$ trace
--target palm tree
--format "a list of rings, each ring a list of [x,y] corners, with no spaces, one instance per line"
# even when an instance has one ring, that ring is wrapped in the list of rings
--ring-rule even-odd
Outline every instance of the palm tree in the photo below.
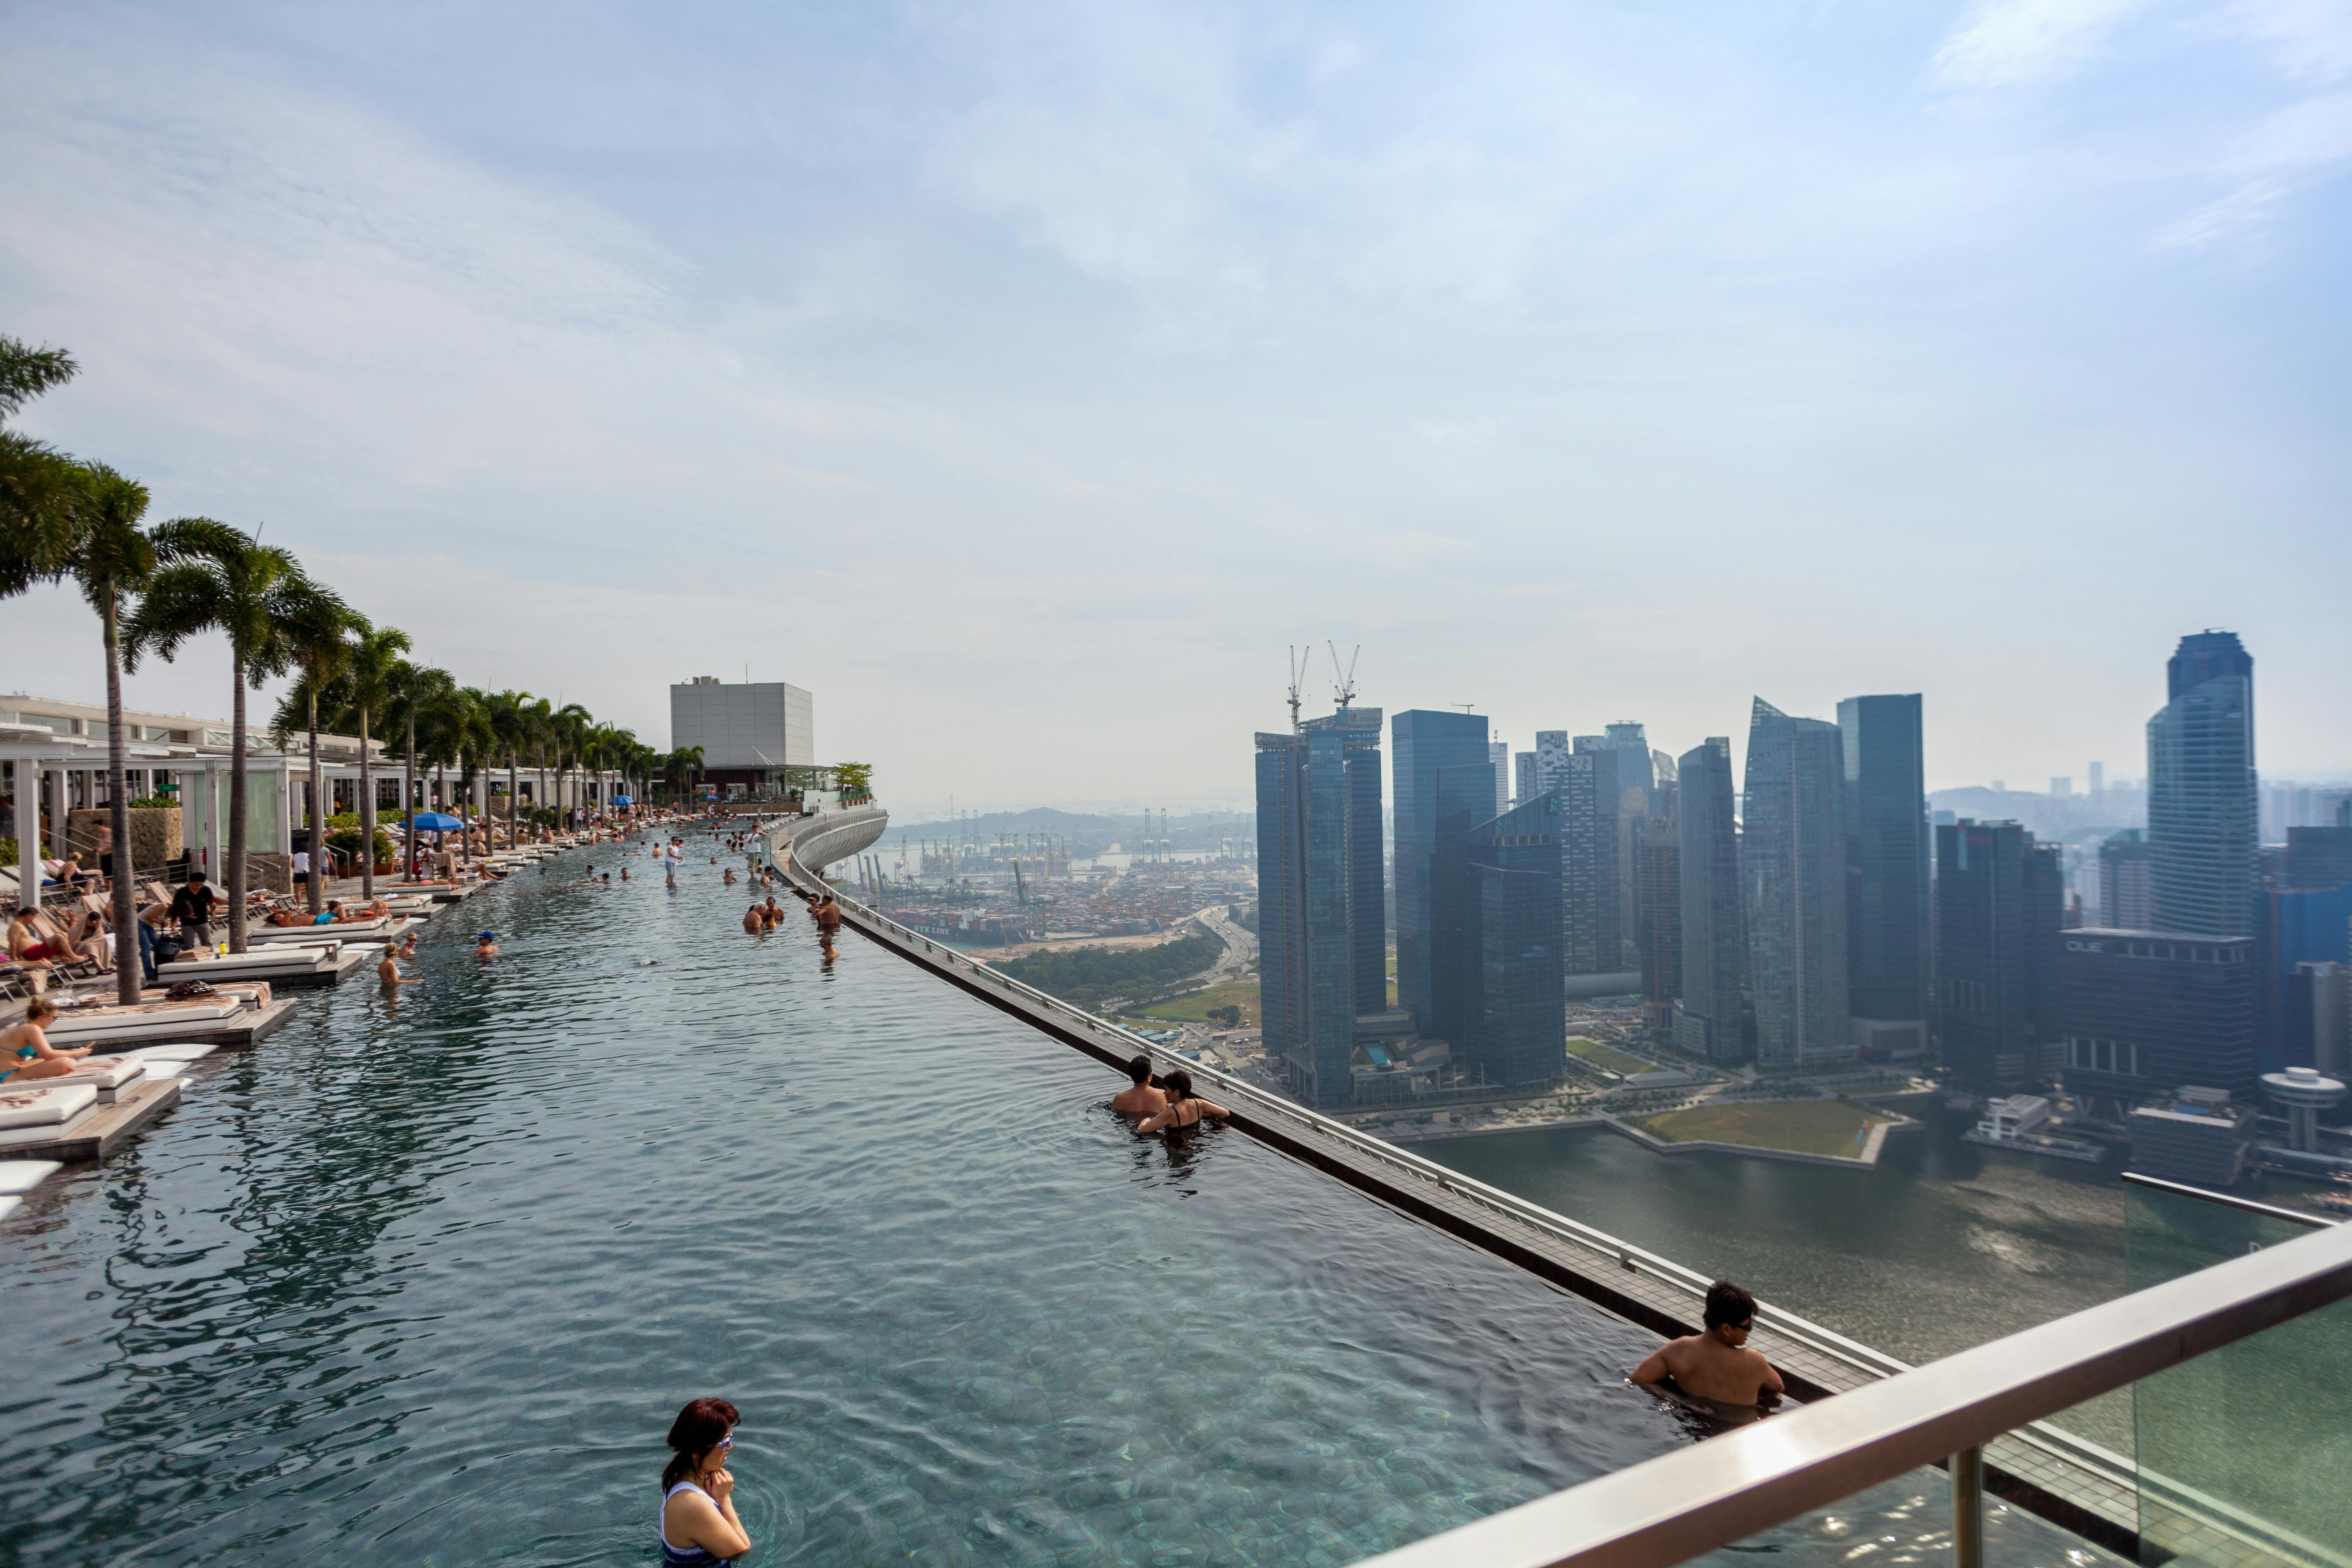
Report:
[[[50,580],[63,574],[79,531],[81,479],[74,461],[45,445],[16,432],[0,427],[0,598],[22,593],[36,581]],[[0,336],[0,420],[14,416],[26,402],[71,378],[78,367],[63,350],[34,349],[13,338]]]
[[[274,740],[281,746],[299,721],[307,730],[309,757],[307,825],[311,871],[308,885],[308,905],[314,915],[323,910],[327,860],[324,843],[323,775],[320,754],[320,694],[341,676],[352,653],[350,631],[362,621],[331,591],[305,577],[298,587],[290,584],[285,613],[278,617],[278,632],[286,643],[290,664],[301,671],[298,683],[287,694],[273,721]]]
[[[223,631],[231,646],[233,687],[228,821],[224,884],[229,908],[229,941],[233,952],[247,951],[247,687],[284,672],[291,652],[278,628],[302,573],[291,554],[281,549],[263,546],[238,530],[206,518],[184,518],[161,524],[152,533],[159,552],[176,558],[156,573],[125,631],[124,663],[133,672],[142,655],[151,650],[168,662],[189,637],[212,630]]]
[[[569,752],[574,767],[578,764],[587,734],[593,722],[593,716],[585,707],[577,703],[568,703],[550,716],[550,730],[556,747],[558,783],[558,810],[568,810],[569,802],[566,797],[573,793],[565,771],[565,754]]]
[[[361,776],[361,868],[362,898],[374,898],[375,791],[370,742],[372,718],[383,715],[404,662],[400,657],[412,647],[408,635],[394,627],[373,627],[361,621],[356,626],[346,672],[350,700],[358,718]]]
[[[459,795],[469,803],[474,775],[488,773],[489,762],[495,754],[498,740],[494,721],[494,700],[480,689],[462,688],[451,709],[452,743],[460,763]],[[470,861],[470,812],[459,813],[467,820],[467,858]]]
[[[534,812],[545,808],[548,792],[547,749],[552,728],[553,708],[548,700],[542,698],[522,704],[521,713],[524,733],[534,749],[538,784],[534,799]]]
[[[121,636],[125,597],[142,591],[157,564],[156,542],[141,526],[150,498],[145,487],[101,463],[78,464],[79,490],[70,529],[38,543],[37,551],[12,544],[11,580],[23,569],[28,581],[74,578],[100,620],[105,664],[109,736],[108,785],[113,848],[112,897],[118,997],[126,1004],[138,1002],[141,987],[133,896],[135,876],[128,812],[127,760],[121,701]]]
[[[517,816],[519,805],[519,752],[529,736],[528,707],[531,700],[530,693],[510,689],[498,693],[489,700],[489,721],[498,746],[506,755],[509,775],[509,848],[519,843]]]
[[[419,720],[423,718],[428,721],[439,704],[457,689],[455,680],[446,670],[402,662],[397,667],[384,715],[387,723],[401,725],[405,731],[403,778],[403,816],[406,827],[403,847],[404,866],[413,866],[415,849],[415,797]]]

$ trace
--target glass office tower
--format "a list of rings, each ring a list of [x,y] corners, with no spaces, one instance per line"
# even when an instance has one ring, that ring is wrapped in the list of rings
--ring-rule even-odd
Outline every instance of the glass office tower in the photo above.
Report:
[[[2154,924],[2166,931],[2218,935],[2247,935],[2253,924],[2258,849],[2258,792],[2254,746],[2252,661],[2234,633],[2210,631],[2183,637],[2168,668],[2168,704],[2148,721],[2148,830]]]
[[[1454,773],[1448,784],[1467,801],[1480,798],[1474,778],[1484,776],[1484,797],[1491,807],[1492,776],[1488,763],[1487,721],[1473,713],[1409,710],[1393,717],[1394,841],[1399,1006],[1413,1015],[1416,1028],[1423,1035],[1443,1039],[1433,978],[1436,942],[1454,940],[1459,933],[1443,931],[1434,920],[1433,872],[1438,849],[1441,809],[1441,772]]]
[[[2061,1038],[2053,980],[2062,911],[2061,846],[2037,846],[2032,834],[2013,822],[1982,823],[1965,819],[1937,828],[1937,958],[1938,1032],[1943,1061],[1960,1079],[2006,1091],[2022,1087],[2058,1064],[2042,1048]]]
[[[1562,973],[1573,975],[1622,973],[1619,890],[1618,752],[1607,748],[1573,746],[1567,731],[1538,731],[1534,783],[1538,793],[1554,793],[1559,797],[1559,840],[1562,862]]]
[[[1744,903],[1730,740],[1714,736],[1678,759],[1681,898],[1681,990],[1675,1018],[1675,1042],[1682,1049],[1720,1064],[1746,1061],[1742,1025],[1743,997],[1748,958]]]
[[[1925,1048],[1930,976],[1928,827],[1924,785],[1922,700],[1918,694],[1859,696],[1843,700],[1838,707],[1846,795],[1849,1007],[1857,1045],[1873,1057],[1904,1055]]]
[[[1345,1105],[1353,1094],[1350,1067],[1356,1018],[1386,1006],[1380,709],[1355,707],[1304,723],[1297,734],[1258,733],[1256,742],[1262,1019],[1265,1048],[1284,1072],[1286,1088],[1304,1103],[1320,1110]]]
[[[1457,1064],[1480,1071],[1491,1084],[1526,1088],[1557,1081],[1565,1070],[1564,990],[1559,956],[1561,917],[1559,798],[1544,793],[1500,816],[1457,829],[1450,817],[1442,823],[1436,902],[1441,921],[1458,921],[1465,941],[1439,943],[1433,982]]]
[[[1741,850],[1747,889],[1749,974],[1757,1025],[1757,1060],[1762,1066],[1803,1068],[1850,1062],[1858,1055],[1851,1039],[1847,965],[1843,763],[1839,728],[1822,721],[1791,718],[1759,697],[1753,704],[1745,783],[1746,808]]]

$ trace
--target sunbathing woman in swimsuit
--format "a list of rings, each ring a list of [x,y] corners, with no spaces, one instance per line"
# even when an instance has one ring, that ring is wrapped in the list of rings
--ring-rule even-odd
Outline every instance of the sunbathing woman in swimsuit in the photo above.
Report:
[[[37,1079],[70,1074],[79,1059],[90,1054],[91,1047],[59,1049],[49,1045],[43,1028],[58,1013],[56,1002],[46,996],[37,996],[28,1004],[25,1019],[0,1032],[0,1083],[15,1086]]]
[[[1162,1079],[1168,1101],[1165,1107],[1139,1123],[1137,1129],[1138,1133],[1150,1133],[1171,1128],[1180,1129],[1197,1125],[1205,1119],[1227,1119],[1233,1114],[1227,1109],[1194,1096],[1192,1083],[1186,1070],[1180,1068],[1171,1070]]]

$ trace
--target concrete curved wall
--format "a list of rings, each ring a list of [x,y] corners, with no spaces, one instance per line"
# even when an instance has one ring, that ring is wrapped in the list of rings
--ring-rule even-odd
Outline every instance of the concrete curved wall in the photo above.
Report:
[[[866,849],[879,839],[889,823],[886,809],[868,806],[817,814],[792,822],[786,835],[794,862],[822,876],[825,868]]]

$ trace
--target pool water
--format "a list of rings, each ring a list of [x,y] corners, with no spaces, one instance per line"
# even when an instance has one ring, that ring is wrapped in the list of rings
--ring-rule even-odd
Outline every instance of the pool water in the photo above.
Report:
[[[1103,1068],[855,938],[827,964],[800,915],[766,938],[736,928],[749,894],[706,863],[607,887],[578,880],[582,865],[647,867],[604,849],[531,869],[427,929],[413,985],[391,999],[362,982],[305,998],[293,1023],[256,1050],[200,1063],[183,1106],[121,1158],[45,1186],[0,1232],[0,1563],[534,1564],[651,1562],[662,1432],[684,1399],[715,1392],[745,1412],[731,1466],[756,1563],[1343,1563],[1690,1442],[1685,1422],[1621,1380],[1652,1338],[1227,1131],[1138,1142],[1102,1105],[1117,1083]],[[1772,1538],[1788,1555],[1829,1563],[1852,1555],[1853,1521],[1896,1513],[1907,1542],[1941,1501],[1902,1481]],[[2059,1567],[2064,1539],[2023,1516],[1993,1535],[2003,1560]],[[469,956],[471,932],[490,925],[506,952],[487,966]]]

